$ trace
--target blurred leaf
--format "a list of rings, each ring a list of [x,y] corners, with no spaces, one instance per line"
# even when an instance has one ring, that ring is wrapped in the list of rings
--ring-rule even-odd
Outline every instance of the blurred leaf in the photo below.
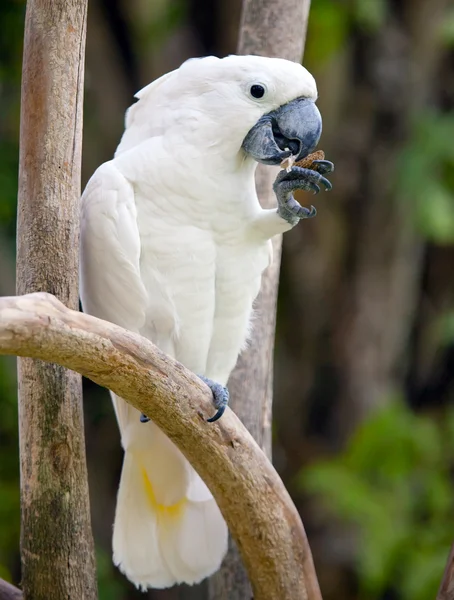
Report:
[[[440,316],[437,320],[435,324],[435,333],[436,339],[440,341],[442,345],[448,346],[454,343],[454,311],[450,311]]]
[[[448,9],[442,21],[440,35],[442,42],[448,46],[454,46],[454,8],[452,7]]]
[[[385,21],[387,14],[387,3],[383,0],[355,0],[354,5],[354,16],[359,25],[371,31],[374,31],[381,27]]]
[[[332,0],[317,0],[317,2],[312,3],[310,13],[304,59],[305,64],[312,65],[319,65],[331,59],[333,55],[341,51],[348,39],[350,20],[348,8],[345,4]]]
[[[413,133],[397,164],[398,184],[398,193],[404,198],[415,223],[423,235],[432,241],[444,244],[454,243],[454,145],[452,141],[454,137],[454,116],[433,113],[418,116],[414,123]]]
[[[337,518],[354,524],[359,528],[360,542],[357,554],[357,570],[362,590],[366,597],[379,599],[389,586],[397,588],[403,600],[424,600],[435,595],[452,537],[448,524],[454,507],[454,488],[450,473],[452,452],[447,448],[451,441],[446,441],[454,431],[454,410],[449,411],[441,424],[428,417],[414,414],[396,397],[360,427],[343,454],[335,459],[318,462],[307,469],[299,478],[305,490],[317,496],[327,510]]]
[[[117,581],[113,576],[113,569],[111,557],[104,550],[97,546],[96,551],[97,572],[98,584],[98,594],[99,600],[122,600],[124,592],[124,587],[121,582]]]
[[[169,2],[165,2],[155,7],[159,10],[154,10],[150,12],[151,19],[135,25],[139,27],[142,50],[146,48],[159,48],[167,39],[171,34],[184,20],[187,14],[188,6],[184,0],[174,0]]]
[[[11,574],[8,568],[4,565],[0,563],[0,578],[10,583],[12,583],[12,579]]]
[[[418,199],[418,207],[417,217],[420,229],[429,240],[443,244],[454,243],[454,195],[445,188],[442,183],[434,181],[426,183],[426,197]]]
[[[433,548],[432,553],[421,552],[421,549],[416,545],[413,550],[409,549],[408,568],[402,574],[401,585],[402,593],[404,598],[410,598],[413,600],[426,600],[429,598],[435,598],[437,590],[440,584],[447,559],[450,546],[446,547]]]

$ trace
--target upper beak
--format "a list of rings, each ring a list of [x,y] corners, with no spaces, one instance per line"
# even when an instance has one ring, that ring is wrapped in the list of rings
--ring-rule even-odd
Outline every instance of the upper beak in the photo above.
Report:
[[[314,150],[320,138],[322,129],[322,121],[320,113],[314,102],[306,98],[298,98],[261,117],[248,133],[243,142],[242,147],[246,153],[259,162],[270,165],[278,165],[286,158],[293,154],[297,160],[304,158]]]

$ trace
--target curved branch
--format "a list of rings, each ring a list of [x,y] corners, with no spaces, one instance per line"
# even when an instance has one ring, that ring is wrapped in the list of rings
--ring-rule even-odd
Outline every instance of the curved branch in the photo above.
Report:
[[[231,410],[215,425],[206,422],[213,412],[211,391],[197,377],[180,364],[165,355],[148,340],[112,324],[68,309],[53,296],[45,293],[36,293],[23,296],[0,298],[0,354],[15,354],[57,363],[78,372],[121,396],[142,412],[151,416],[153,420],[182,451],[209,486],[238,544],[253,585],[255,600],[274,600],[278,598],[299,598],[320,599],[312,558],[302,522],[279,476],[251,436]]]
[[[0,600],[23,600],[23,595],[21,590],[0,578]]]

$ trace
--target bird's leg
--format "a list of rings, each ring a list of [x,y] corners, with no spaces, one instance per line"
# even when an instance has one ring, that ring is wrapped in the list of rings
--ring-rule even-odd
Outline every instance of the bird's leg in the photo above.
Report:
[[[197,376],[211,389],[213,396],[213,401],[214,405],[217,410],[216,414],[212,417],[206,420],[211,423],[218,420],[223,414],[228,403],[229,399],[229,393],[227,388],[216,382],[210,379],[200,375]]]
[[[213,422],[219,419],[223,414],[228,403],[229,399],[229,393],[227,388],[216,382],[208,378],[199,375],[198,377],[211,389],[213,396],[213,401],[214,405],[217,410],[216,414],[212,417],[206,420],[209,422]],[[142,413],[140,417],[140,423],[146,423],[150,421],[150,419],[146,415]]]
[[[296,166],[293,166],[289,172],[285,170],[280,171],[273,185],[273,189],[276,195],[278,203],[278,207],[277,212],[283,219],[292,225],[296,225],[301,219],[310,218],[316,216],[316,210],[313,206],[309,209],[300,205],[295,199],[293,195],[294,191],[298,190],[313,191],[316,195],[320,190],[320,185],[325,186],[327,192],[332,189],[332,183],[321,174],[331,172],[334,168],[333,164],[328,161],[314,161],[317,167],[317,171]]]

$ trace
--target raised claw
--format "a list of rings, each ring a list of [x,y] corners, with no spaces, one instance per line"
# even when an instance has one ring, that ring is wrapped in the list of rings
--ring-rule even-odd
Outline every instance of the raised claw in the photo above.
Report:
[[[294,197],[294,192],[298,190],[312,191],[314,194],[318,194],[322,185],[328,190],[332,189],[332,183],[318,171],[297,166],[293,166],[289,173],[284,170],[279,173],[274,183],[273,188],[277,198],[278,204],[278,215],[293,226],[301,219],[311,218],[316,215],[316,210],[312,205],[310,209],[301,206]],[[324,165],[327,169],[331,163],[327,160],[328,165]]]
[[[308,209],[304,207],[307,212],[306,218],[312,218],[316,216],[317,212],[316,208],[312,205],[311,205],[310,209]]]
[[[296,166],[294,166],[284,179],[289,181],[302,180],[302,183],[299,189],[307,189],[304,185],[305,181],[310,182],[316,184],[323,184],[327,190],[332,190],[332,185],[330,181],[320,173],[317,171]],[[295,189],[298,189],[296,186]]]
[[[332,184],[327,178],[323,177],[322,178],[320,181],[325,187],[326,188],[325,191],[331,191],[333,186],[332,185]]]
[[[334,171],[334,165],[331,161],[323,160],[314,160],[312,164],[317,166],[316,167],[317,172],[322,174],[331,173]]]
[[[315,217],[317,215],[317,211],[313,205],[312,204],[309,210],[307,207],[301,206],[300,207],[300,218],[308,219],[311,218]]]
[[[298,211],[298,215],[300,219],[307,219],[315,217],[317,213],[316,209],[312,204],[310,208],[305,207],[300,205]]]

